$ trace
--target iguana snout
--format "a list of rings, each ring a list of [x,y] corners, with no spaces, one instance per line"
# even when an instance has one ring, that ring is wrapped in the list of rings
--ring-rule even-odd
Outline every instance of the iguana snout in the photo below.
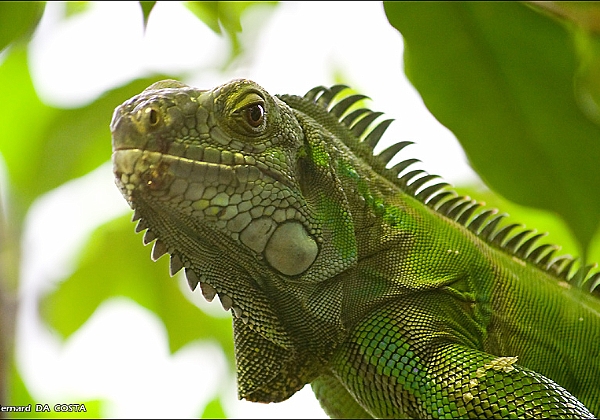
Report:
[[[270,128],[281,113],[275,104],[249,82],[240,82],[231,87],[207,91],[194,89],[178,82],[163,81],[156,83],[116,109],[111,125],[113,136],[113,161],[117,184],[128,201],[135,206],[135,194],[159,203],[170,211],[191,217],[226,233],[280,273],[289,276],[299,275],[308,269],[316,259],[319,249],[316,241],[307,227],[305,210],[299,190],[295,190],[288,149],[282,150],[278,143],[288,142],[292,134],[278,133],[279,127]]]

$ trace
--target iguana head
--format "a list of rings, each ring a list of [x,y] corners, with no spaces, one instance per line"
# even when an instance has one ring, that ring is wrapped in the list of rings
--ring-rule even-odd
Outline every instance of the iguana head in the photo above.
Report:
[[[336,151],[328,149],[332,143],[317,123],[299,122],[298,113],[251,81],[236,80],[211,90],[198,90],[176,81],[166,80],[154,84],[116,109],[111,123],[114,171],[117,185],[139,219],[138,230],[148,229],[144,242],[155,240],[152,256],[155,260],[165,253],[171,254],[171,274],[184,267],[192,290],[199,283],[206,298],[210,300],[218,294],[224,306],[264,339],[289,352],[296,351],[297,345],[331,347],[338,341],[340,301],[339,288],[331,279],[354,264],[357,256],[353,227],[346,197],[333,165]]]

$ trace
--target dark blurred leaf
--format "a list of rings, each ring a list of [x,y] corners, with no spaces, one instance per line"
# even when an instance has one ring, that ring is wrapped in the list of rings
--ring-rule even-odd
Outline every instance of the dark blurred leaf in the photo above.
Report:
[[[12,42],[22,37],[31,35],[36,27],[43,14],[45,6],[45,2],[32,2],[2,1],[0,4],[0,52]]]
[[[600,2],[530,2],[525,3],[536,11],[555,19],[562,24],[571,32],[579,62],[579,66],[575,75],[575,92],[578,103],[585,115],[600,126]]]
[[[509,199],[524,205],[548,209],[557,213],[566,221],[583,247],[587,248],[600,223],[600,181],[597,170],[600,159],[600,127],[589,120],[579,107],[573,90],[574,78],[578,63],[570,36],[564,26],[517,2],[385,2],[385,10],[389,20],[403,35],[405,43],[404,59],[407,76],[418,90],[427,106],[440,122],[453,131],[463,146],[473,167],[492,188]]]
[[[155,1],[140,1],[139,3],[141,7],[143,14],[144,24],[144,28],[146,28],[148,22],[149,16],[156,3]]]
[[[0,152],[5,160],[12,191],[18,201],[19,213],[24,214],[24,209],[38,196],[71,179],[84,175],[109,159],[111,154],[111,148],[109,124],[114,108],[152,83],[166,77],[161,75],[143,79],[138,79],[124,86],[108,92],[89,105],[74,109],[61,109],[45,105],[37,96],[28,71],[26,51],[15,48],[0,67],[0,80],[11,82],[0,84],[0,113],[2,120],[0,127]]]
[[[220,397],[216,397],[207,404],[199,418],[212,418],[219,419],[228,418],[223,408],[223,405]]]
[[[29,412],[8,412],[10,418],[100,418],[103,402],[98,400],[60,402],[40,401],[35,401],[30,394],[23,380],[18,371],[14,367],[12,363],[13,368],[11,370],[8,400],[8,405],[19,406],[25,406],[29,405],[31,407]],[[78,404],[77,409],[81,411],[66,412],[55,411],[53,405],[57,403]],[[50,411],[43,411],[46,407],[43,406],[46,404]],[[35,411],[38,407],[41,411]],[[84,408],[80,407],[83,403]]]
[[[45,320],[62,336],[66,338],[82,326],[102,302],[112,297],[121,296],[128,297],[156,314],[164,324],[168,333],[170,349],[174,352],[196,339],[214,340],[220,344],[233,366],[233,343],[232,322],[230,318],[214,318],[206,314],[185,298],[179,289],[175,279],[170,279],[168,275],[168,259],[165,255],[155,263],[150,260],[151,247],[143,247],[141,243],[142,235],[133,235],[134,224],[129,221],[130,216],[116,219],[97,229],[83,251],[78,267],[71,277],[61,283],[55,291],[43,299],[42,312]]]
[[[600,126],[600,37],[590,35],[579,31],[576,44],[580,59],[580,65],[575,76],[575,91],[579,105],[586,116]]]
[[[588,118],[600,126],[600,33],[592,34],[582,30],[578,30],[574,35],[576,50],[580,61],[575,77],[575,91],[579,106]]]

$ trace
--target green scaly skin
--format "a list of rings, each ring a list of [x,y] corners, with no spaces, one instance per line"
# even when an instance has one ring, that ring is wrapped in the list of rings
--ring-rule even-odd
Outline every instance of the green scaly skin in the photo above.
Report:
[[[143,242],[155,241],[151,258],[170,253],[172,275],[184,267],[192,291],[199,284],[208,301],[216,295],[233,314],[239,397],[252,401],[275,402],[287,399],[309,382],[326,412],[333,417],[591,417],[600,414],[600,299],[576,284],[594,284],[600,275],[581,272],[586,281],[577,283],[569,265],[551,260],[551,247],[533,245],[535,237],[508,234],[468,199],[446,194],[440,185],[427,188],[431,176],[410,172],[398,178],[410,160],[388,170],[384,165],[407,143],[399,143],[375,157],[371,151],[389,123],[368,124],[378,115],[367,110],[353,112],[347,108],[363,97],[340,98],[341,86],[314,89],[305,96],[272,96],[252,81],[236,80],[211,90],[199,90],[171,80],[154,84],[116,109],[112,122],[114,170],[118,187],[134,210],[139,230],[147,229]]]

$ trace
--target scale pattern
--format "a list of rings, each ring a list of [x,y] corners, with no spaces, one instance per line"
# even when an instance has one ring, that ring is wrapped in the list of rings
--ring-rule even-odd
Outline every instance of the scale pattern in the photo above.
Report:
[[[143,244],[153,243],[152,259],[169,254],[171,276],[184,269],[191,290],[199,289],[208,302],[218,297],[224,309],[232,311],[239,398],[266,403],[286,400],[309,382],[325,410],[331,417],[503,418],[508,417],[592,418],[600,413],[600,305],[597,288],[600,275],[591,265],[576,269],[575,258],[554,256],[557,246],[536,243],[543,235],[514,224],[505,224],[505,216],[453,191],[435,176],[410,167],[417,161],[410,158],[388,168],[391,159],[411,143],[402,140],[375,156],[373,151],[392,120],[381,120],[382,113],[360,107],[366,96],[351,93],[346,86],[316,87],[303,96],[271,95],[255,83],[241,78],[209,90],[200,90],[172,80],[160,81],[116,108],[111,124],[115,182],[134,212],[137,232],[144,231]]]

